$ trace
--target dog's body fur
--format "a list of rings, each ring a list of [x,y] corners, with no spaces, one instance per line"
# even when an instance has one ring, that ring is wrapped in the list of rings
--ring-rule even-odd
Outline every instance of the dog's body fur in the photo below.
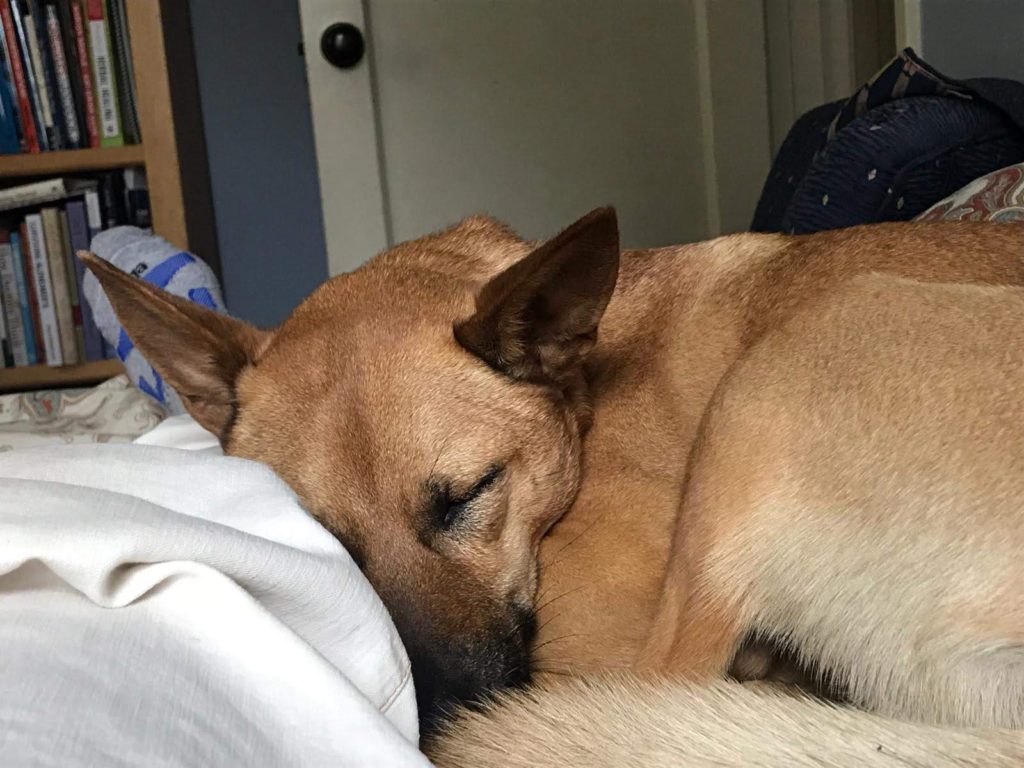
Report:
[[[764,684],[743,685],[724,681],[699,685],[616,676],[578,679],[553,687],[541,683],[538,690],[504,696],[488,712],[463,714],[430,754],[436,765],[446,768],[555,768],[561,766],[604,768],[1014,768],[1024,764],[1024,739],[1018,731],[959,730],[908,723],[781,693]]]
[[[515,669],[474,638],[519,632],[515,606],[539,602],[538,670],[585,672],[634,665],[708,678],[724,674],[744,635],[753,630],[788,641],[847,685],[855,703],[889,715],[940,723],[1019,727],[1024,681],[1024,617],[1020,605],[1024,543],[1024,408],[1017,397],[1024,369],[1024,290],[1024,240],[1019,227],[993,225],[886,225],[798,238],[747,234],[691,246],[625,254],[618,272],[618,243],[599,214],[537,249],[484,218],[400,247],[321,289],[274,335],[206,315],[91,261],[127,328],[202,423],[220,434],[230,451],[267,462],[294,486],[312,512],[349,545],[392,610],[408,646],[438,638],[441,616],[480,660],[487,680]],[[735,693],[736,709],[719,709],[727,689],[686,689],[664,712],[678,733],[665,735],[668,750],[699,742],[707,728],[729,729],[731,716],[775,740],[739,741],[728,765],[789,765],[779,756],[830,754],[828,765],[908,764],[891,762],[847,762],[843,745],[831,742],[826,753],[786,742],[791,717],[810,717],[825,740],[875,732],[923,765],[996,765],[953,758],[962,745],[983,742],[1012,761],[1022,742],[1013,734],[983,736],[852,715],[822,705]],[[462,491],[444,496],[476,511],[462,534],[442,539],[406,521],[425,476],[429,488],[436,474],[457,488],[485,489],[482,502]],[[654,699],[625,685],[549,695],[569,716],[612,717],[619,696],[652,713]],[[499,735],[500,745],[478,765],[501,765],[500,752],[516,750],[513,729],[494,729],[479,719],[454,733],[471,743],[481,731]],[[532,754],[558,765],[573,736],[556,731]],[[565,513],[540,548],[540,597],[532,561],[544,531]],[[425,591],[432,599],[430,617],[408,602]],[[183,362],[167,351],[176,344],[199,349]],[[411,524],[420,543],[402,538]],[[275,406],[286,395],[288,414]]]

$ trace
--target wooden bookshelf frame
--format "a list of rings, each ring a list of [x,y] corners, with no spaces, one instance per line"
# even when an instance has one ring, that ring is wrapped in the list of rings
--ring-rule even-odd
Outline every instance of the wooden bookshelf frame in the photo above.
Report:
[[[154,231],[176,246],[201,254],[219,277],[221,273],[216,247],[216,236],[194,61],[188,3],[177,0],[128,0],[126,7],[137,93],[136,102],[143,144],[113,148],[87,149],[0,156],[0,185],[9,185],[41,177],[144,165],[147,176]],[[118,361],[103,361],[70,366],[53,367],[42,365],[0,370],[0,393],[96,384],[124,370]]]

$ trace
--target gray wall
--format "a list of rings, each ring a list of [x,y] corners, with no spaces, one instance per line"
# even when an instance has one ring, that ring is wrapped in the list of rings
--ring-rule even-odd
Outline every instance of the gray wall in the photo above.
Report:
[[[961,78],[992,76],[1010,78],[1024,81],[1024,2],[1018,0],[928,0],[921,3],[921,52],[925,60],[947,76]]]
[[[190,0],[196,63],[226,300],[232,314],[263,326],[276,325],[327,276],[326,260],[305,67],[297,48],[301,37],[297,0]]]

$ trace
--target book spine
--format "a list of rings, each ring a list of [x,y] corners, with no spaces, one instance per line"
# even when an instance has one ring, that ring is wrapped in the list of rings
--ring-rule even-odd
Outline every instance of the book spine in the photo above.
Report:
[[[10,71],[14,78],[14,89],[17,93],[17,110],[22,119],[22,129],[29,152],[39,152],[40,148],[37,131],[38,119],[33,106],[25,60],[22,56],[22,50],[18,45],[18,37],[10,4],[0,0],[0,22],[3,26],[4,45],[7,49],[7,59],[10,63]]]
[[[0,211],[7,210],[43,202],[47,202],[66,193],[66,188],[62,179],[53,179],[44,181],[12,187],[0,191]]]
[[[130,40],[125,7],[122,0],[107,0],[107,11],[116,71],[118,94],[123,136],[126,143],[138,143],[141,139],[135,102],[135,81],[131,55]]]
[[[26,217],[25,223],[31,258],[36,299],[38,303],[40,324],[45,349],[47,366],[59,366],[63,364],[60,336],[56,310],[54,302],[50,272],[41,214],[32,214]]]
[[[124,192],[127,221],[140,229],[152,229],[152,216],[146,179],[144,171],[140,169],[128,168],[123,171]]]
[[[121,122],[118,109],[116,80],[109,43],[109,30],[103,0],[86,0],[88,20],[91,60],[94,77],[94,85],[97,97],[101,147],[123,146],[124,142],[121,130]]]
[[[76,356],[79,361],[85,361],[83,322],[81,308],[81,293],[79,280],[75,265],[79,261],[75,256],[71,246],[69,224],[66,210],[58,209],[58,221],[68,283],[71,305],[71,311],[75,340]]]
[[[104,360],[103,339],[95,322],[91,307],[85,297],[83,287],[85,275],[85,264],[76,256],[73,260],[80,305],[85,359],[91,361]],[[82,200],[71,200],[66,207],[70,246],[70,250],[74,254],[90,248],[90,230],[86,208],[86,202]]]
[[[76,105],[71,84],[70,71],[65,55],[60,23],[55,5],[48,3],[45,7],[45,21],[48,40],[50,57],[53,63],[56,86],[63,118],[63,126],[70,146],[76,148],[81,146],[81,134],[78,122]]]
[[[38,82],[41,88],[43,98],[47,104],[51,115],[52,125],[51,149],[63,149],[68,147],[63,122],[63,112],[59,95],[54,64],[51,56],[45,14],[39,0],[29,0],[29,13],[26,18],[31,22],[31,27],[34,31],[35,41],[40,66],[41,78]]]
[[[78,363],[77,348],[72,310],[72,301],[62,238],[61,237],[58,210],[52,206],[40,210],[42,220],[45,246],[50,270],[51,284],[51,295],[57,318],[61,356],[64,364]]]
[[[103,216],[100,196],[98,190],[89,190],[85,192],[84,199],[86,210],[88,230],[89,247],[90,251],[92,239],[103,229]]]
[[[48,149],[52,150],[61,149],[59,130],[54,111],[55,107],[49,85],[43,57],[43,52],[40,47],[40,33],[36,26],[37,19],[27,12],[23,17],[26,44],[32,68],[35,74],[35,87],[34,95],[39,105]]]
[[[12,361],[15,366],[23,366],[28,365],[27,347],[20,308],[16,278],[14,270],[11,246],[7,243],[0,243],[0,290],[11,349]]]
[[[0,369],[12,367],[14,363],[9,336],[8,336],[6,316],[2,292],[0,292]]]
[[[25,335],[27,360],[29,365],[33,365],[39,362],[36,339],[36,330],[34,326],[30,296],[31,287],[25,271],[25,258],[21,246],[20,236],[12,231],[9,235],[9,240],[12,250],[12,256],[23,326]],[[6,232],[0,232],[0,238],[8,236]]]
[[[30,308],[36,344],[37,362],[44,365],[47,360],[45,345],[45,335],[43,331],[38,295],[37,284],[29,240],[26,221],[22,221],[19,227],[19,238],[22,254],[30,303]]]
[[[82,77],[77,52],[72,12],[72,2],[64,1],[46,0],[53,4],[57,15],[63,55],[66,65],[74,110],[75,118],[79,128],[79,147],[85,148],[90,146],[85,110]]]
[[[70,10],[72,21],[76,54],[81,77],[82,97],[84,112],[84,120],[89,136],[89,147],[100,147],[100,138],[95,95],[86,28],[81,4],[76,0],[70,0]]]
[[[109,229],[113,227],[130,223],[127,212],[123,174],[118,171],[111,171],[103,174],[100,178],[99,188],[101,207],[103,214],[103,229]]]
[[[20,124],[16,104],[16,94],[8,60],[5,53],[0,49],[0,106],[0,154],[16,154],[25,151],[25,145],[20,130]],[[0,34],[0,43],[4,39]]]
[[[25,150],[29,152],[38,152],[39,148],[25,74],[9,5],[0,0],[0,27],[2,27],[2,36],[0,40],[10,73],[16,99],[20,128]]]

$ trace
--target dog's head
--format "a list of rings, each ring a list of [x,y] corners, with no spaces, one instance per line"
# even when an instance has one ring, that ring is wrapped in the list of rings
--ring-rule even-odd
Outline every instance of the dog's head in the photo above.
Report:
[[[267,463],[293,487],[308,510],[342,541],[384,600],[410,654],[422,721],[429,722],[441,705],[528,680],[540,538],[574,500],[581,471],[580,443],[589,413],[582,367],[617,278],[619,247],[614,211],[600,208],[539,247],[524,243],[496,222],[476,217],[440,234],[397,246],[353,273],[330,280],[305,301],[276,332],[263,331],[169,295],[90,256],[84,256],[135,344],[177,393],[198,422],[218,436],[229,453]]]

